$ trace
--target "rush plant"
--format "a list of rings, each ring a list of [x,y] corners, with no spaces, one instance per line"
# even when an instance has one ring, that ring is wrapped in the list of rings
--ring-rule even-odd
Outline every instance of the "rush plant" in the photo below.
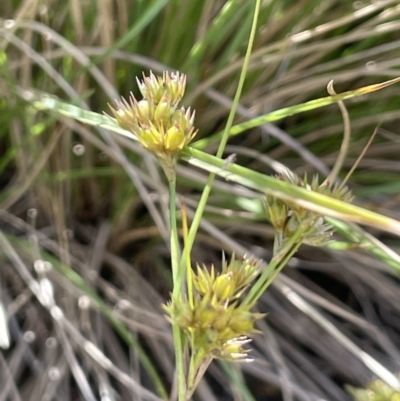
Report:
[[[0,17],[21,2],[14,19],[0,20],[0,107],[4,140],[0,169],[5,183],[0,194],[0,247],[3,251],[1,277],[8,283],[4,299],[13,298],[4,310],[0,302],[0,347],[13,347],[6,329],[11,318],[16,347],[0,361],[7,376],[0,394],[7,398],[40,400],[72,383],[85,400],[108,399],[129,399],[187,401],[193,398],[209,401],[209,393],[198,386],[208,383],[210,367],[238,394],[237,399],[253,401],[255,396],[243,380],[253,376],[278,387],[285,400],[347,400],[342,383],[336,383],[338,375],[355,386],[350,391],[357,400],[397,400],[400,382],[394,371],[398,368],[397,301],[400,260],[396,239],[400,234],[396,195],[398,191],[397,135],[383,129],[370,158],[359,171],[353,158],[364,159],[366,136],[379,124],[398,120],[397,66],[398,1],[352,2],[308,0],[303,2],[223,0],[172,1],[125,1],[59,2],[62,12],[52,14],[47,2],[5,1]],[[324,298],[328,290],[315,287],[302,268],[315,256],[318,269],[354,289],[349,297],[352,308],[339,297]],[[49,334],[32,361],[32,330],[20,335],[19,321],[40,321],[38,332]],[[384,176],[376,166],[386,165],[385,151],[394,156],[386,162],[393,174]],[[372,375],[377,377],[366,391],[360,388]],[[379,329],[380,312],[391,330]],[[27,375],[25,394],[16,389]],[[287,133],[274,123],[283,119]],[[342,93],[333,90],[333,77]],[[350,124],[359,132],[350,136]],[[383,239],[372,235],[385,230]],[[111,37],[121,29],[121,39]],[[175,24],[179,15],[186,24]],[[116,25],[112,12],[119,12]]]

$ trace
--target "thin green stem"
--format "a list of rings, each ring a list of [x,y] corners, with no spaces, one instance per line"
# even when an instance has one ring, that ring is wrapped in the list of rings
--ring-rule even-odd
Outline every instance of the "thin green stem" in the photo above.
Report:
[[[185,255],[186,259],[186,270],[187,278],[186,276],[187,284],[187,296],[189,304],[192,310],[194,307],[194,302],[193,281],[193,271],[191,265],[191,260],[189,252],[188,251]]]
[[[351,126],[350,121],[349,114],[345,105],[343,101],[338,101],[338,105],[341,111],[343,119],[344,125],[344,131],[343,138],[339,154],[333,167],[332,170],[322,185],[335,182],[344,162],[348,151],[351,138]],[[337,95],[333,87],[333,81],[330,81],[328,85],[328,93],[333,96]]]
[[[256,32],[257,23],[260,7],[261,0],[256,0],[254,13],[251,31],[244,61],[239,80],[238,86],[235,95],[230,113],[218,149],[216,156],[217,158],[221,158],[225,149],[229,136],[229,132],[232,126],[234,117],[238,106],[244,83],[250,59],[251,54]],[[186,245],[191,251],[197,231],[200,225],[201,220],[212,186],[213,181],[215,177],[215,173],[211,173],[209,176],[197,208],[189,233]],[[184,264],[184,256],[182,259],[182,264]]]
[[[194,386],[196,374],[196,369],[198,369],[198,350],[195,349],[194,340],[194,336],[193,333],[190,340],[191,344],[191,350],[193,350],[191,354],[189,365],[187,383],[187,391],[190,392],[190,391]],[[185,395],[188,396],[188,394]]]
[[[170,229],[170,240],[171,262],[172,273],[174,286],[174,295],[175,291],[180,291],[176,295],[179,295],[181,288],[181,287],[176,290],[175,289],[177,287],[179,264],[179,244],[177,224],[176,211],[176,180],[174,176],[173,179],[169,181],[169,207]]]
[[[174,175],[169,181],[169,200],[170,234],[171,262],[173,281],[174,284],[172,302],[174,302],[178,299],[181,299],[182,294],[183,272],[179,267],[180,260],[179,255],[179,243],[176,214],[176,180]],[[185,401],[186,388],[184,362],[183,350],[184,346],[182,333],[179,327],[175,323],[172,326],[175,353],[178,384],[178,401]]]
[[[185,401],[189,401],[195,390],[213,359],[213,357],[209,355],[207,356],[203,353],[200,355],[195,351],[191,358],[190,367],[190,371],[188,377],[188,386]]]
[[[186,263],[187,263],[185,255],[190,254],[200,223],[212,186],[213,181],[215,177],[215,173],[211,173],[204,189],[185,243],[185,249],[179,265],[176,265],[178,258],[178,245],[176,223],[176,208],[175,201],[176,191],[175,180],[170,180],[169,186],[170,200],[171,242],[171,252],[173,276],[174,280],[173,299],[176,296],[180,297]],[[234,116],[236,112],[241,94],[254,40],[257,20],[261,0],[257,0],[255,10],[251,34],[238,86],[233,104],[221,142],[216,157],[221,158],[229,136],[229,131],[232,125]],[[173,332],[176,361],[176,365],[178,376],[178,401],[185,401],[185,381],[183,357],[183,348],[181,330],[175,325],[173,325]],[[195,389],[191,389],[191,394],[194,390]],[[192,367],[193,360],[190,364]]]
[[[186,245],[188,234],[188,230],[187,213],[185,205],[182,205],[182,223],[183,235],[184,247],[186,266],[186,272],[187,292],[187,296],[190,307],[193,309],[194,305],[193,284],[193,271],[191,265],[191,259],[189,249]]]
[[[178,385],[178,401],[185,401],[186,388],[185,373],[184,363],[183,342],[183,337],[182,332],[179,327],[175,324],[173,324],[172,327],[174,343],[175,352],[176,366]]]
[[[254,304],[260,297],[286,265],[291,258],[301,245],[300,237],[303,231],[300,226],[294,234],[273,257],[268,265],[258,280],[251,288],[244,300],[242,304]]]
[[[186,160],[191,164],[206,171],[213,172],[222,177],[236,183],[256,190],[284,201],[288,201],[306,209],[321,215],[332,217],[346,221],[350,221],[375,227],[395,234],[400,236],[400,222],[396,220],[349,203],[303,188],[297,186],[232,163],[227,164],[222,160],[201,151],[187,147],[181,153],[182,159]]]
[[[238,106],[244,84],[253,46],[254,41],[256,33],[257,21],[260,9],[260,0],[257,0],[255,6],[252,25],[248,44],[241,72],[237,89],[235,95],[230,113],[228,117],[227,123],[225,127],[223,135],[220,142],[216,156],[219,158],[221,158],[226,146],[229,137],[229,133],[232,126],[233,122]]]

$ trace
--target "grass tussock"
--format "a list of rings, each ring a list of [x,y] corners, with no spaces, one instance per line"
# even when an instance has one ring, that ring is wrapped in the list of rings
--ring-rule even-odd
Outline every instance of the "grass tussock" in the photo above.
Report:
[[[255,2],[235,0],[69,1],[2,0],[0,7],[0,348],[0,400],[163,400],[182,397],[175,372],[180,329],[189,339],[179,358],[183,361],[203,348],[213,353],[203,365],[190,365],[192,383],[199,384],[192,398],[201,401],[226,400],[342,401],[361,400],[397,400],[400,383],[399,256],[400,215],[399,210],[399,83],[392,81],[400,75],[399,4],[394,0],[357,2],[303,0],[262,2],[254,25]],[[178,112],[183,130],[165,128],[166,142],[155,135],[148,118],[144,122],[145,142],[136,140],[137,119],[129,126],[118,120],[118,106],[136,105],[119,99],[142,98],[136,82],[151,73],[161,77],[166,70],[186,74],[186,90],[178,95],[188,114]],[[198,329],[191,314],[196,301],[207,314],[212,304],[212,324],[219,327],[221,313],[240,313],[239,322],[253,341],[247,346],[237,325],[232,330],[239,340],[228,343],[223,330],[213,344],[201,326],[201,342],[190,336]],[[244,266],[229,271],[235,257],[252,256],[257,263],[257,284],[242,287]],[[173,305],[169,303],[171,291],[176,300],[184,283],[189,296]],[[255,359],[251,363],[231,364],[232,354]],[[198,269],[182,278],[190,262]],[[189,355],[189,345],[198,344]]]

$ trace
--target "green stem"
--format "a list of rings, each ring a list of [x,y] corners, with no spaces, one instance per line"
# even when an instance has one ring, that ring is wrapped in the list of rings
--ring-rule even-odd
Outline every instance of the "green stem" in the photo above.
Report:
[[[176,364],[177,375],[178,385],[178,401],[185,401],[186,388],[185,373],[184,363],[183,346],[183,336],[181,331],[179,327],[175,324],[173,324],[172,327],[174,343]]]
[[[232,126],[234,117],[238,106],[250,58],[256,31],[257,22],[260,6],[260,0],[256,0],[256,4],[251,32],[242,70],[232,107],[228,119],[216,156],[218,158],[222,157],[229,136],[229,132]],[[180,279],[185,268],[186,260],[185,254],[186,255],[190,254],[202,217],[204,211],[211,191],[213,181],[215,177],[216,173],[211,173],[208,178],[191,225],[188,236],[185,242],[185,251],[182,256],[176,283],[174,283],[174,291],[178,283],[181,289],[181,283]],[[190,398],[193,393],[206,369],[211,361],[211,358],[207,365],[203,367],[204,369],[195,382],[191,383],[190,390],[186,397]],[[193,355],[191,355],[190,368],[193,369]],[[179,398],[181,389],[180,382],[178,382],[179,386]],[[176,348],[177,344],[175,342],[175,350]],[[178,367],[178,375],[180,374]],[[190,372],[192,376],[194,372]],[[180,397],[178,401],[182,401]]]
[[[186,397],[185,401],[189,401],[205,373],[208,367],[212,361],[213,357],[209,355],[208,356],[202,352],[199,355],[195,350],[191,358],[190,367],[188,377],[188,385],[187,390]]]
[[[176,211],[176,180],[174,176],[169,182],[169,207],[170,229],[170,241],[171,263],[172,272],[174,287],[174,295],[177,290],[177,295],[179,295],[181,289],[180,286],[176,291],[176,286],[178,280],[179,260],[179,244],[177,224]]]
[[[232,163],[228,164],[222,160],[201,151],[187,147],[181,153],[182,159],[199,168],[216,174],[225,179],[256,190],[284,201],[288,201],[296,204],[301,207],[321,215],[371,226],[393,233],[400,236],[400,222],[396,220],[349,203],[303,188],[297,186]]]
[[[190,345],[192,352],[190,359],[188,372],[187,387],[187,392],[191,392],[190,391],[194,386],[195,379],[195,375],[197,363],[196,364],[197,359],[196,357],[198,349],[197,351],[194,346],[193,335],[191,337],[191,345]],[[186,396],[188,395],[187,393]]]
[[[176,213],[176,181],[175,174],[169,180],[169,204],[170,226],[170,237],[171,259],[171,264],[173,280],[174,285],[173,290],[172,302],[181,299],[184,270],[180,269],[179,252],[179,243]],[[183,343],[184,339],[180,329],[175,323],[172,326],[174,344],[178,384],[178,401],[185,401],[186,386],[185,379],[184,359],[183,352],[184,345]]]
[[[300,226],[292,237],[284,244],[282,248],[277,250],[277,253],[273,257],[268,265],[258,280],[251,288],[244,300],[242,304],[254,304],[261,296],[273,281],[286,265],[291,258],[301,245],[300,236],[301,238],[302,230]]]
[[[256,0],[255,8],[251,30],[248,44],[240,76],[238,85],[227,122],[220,142],[216,156],[217,158],[221,158],[225,149],[229,137],[235,114],[239,104],[239,100],[241,95],[249,63],[253,45],[256,33],[257,21],[260,9],[260,0]],[[189,251],[191,250],[198,229],[200,225],[201,220],[212,186],[213,181],[215,177],[215,173],[211,173],[208,178],[207,182],[204,189],[191,225],[187,241],[185,246],[189,247]],[[183,257],[181,262],[184,266],[184,261],[185,257]]]

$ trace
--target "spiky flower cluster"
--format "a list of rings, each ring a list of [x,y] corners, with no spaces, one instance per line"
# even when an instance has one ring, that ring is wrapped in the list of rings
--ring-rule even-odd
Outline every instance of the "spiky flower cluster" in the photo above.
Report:
[[[116,108],[109,106],[119,126],[133,133],[142,145],[157,156],[168,176],[172,173],[168,170],[173,169],[176,161],[176,156],[193,138],[197,132],[194,128],[194,112],[183,107],[177,108],[184,94],[186,83],[186,76],[176,73],[164,72],[162,77],[157,77],[151,72],[149,77],[143,76],[143,81],[137,80],[143,99],[138,101],[131,93],[129,102],[123,98],[116,102]]]
[[[239,299],[250,283],[255,279],[259,272],[259,266],[249,259],[239,260],[233,258],[229,263],[223,262],[222,272],[217,274],[213,265],[209,270],[206,266],[197,266],[197,274],[193,275],[192,281],[193,285],[193,302],[186,300],[174,300],[164,307],[168,314],[171,322],[178,325],[187,335],[193,352],[201,359],[208,358],[218,358],[231,361],[248,361],[248,350],[243,348],[250,340],[247,336],[258,331],[254,329],[254,322],[264,314],[250,312],[252,305],[242,305]]]
[[[346,386],[349,393],[353,396],[356,401],[400,401],[400,391],[394,389],[389,386],[379,379],[375,379],[368,384],[366,388],[357,388],[350,386]]]
[[[272,196],[267,196],[267,207],[270,219],[277,233],[276,238],[281,242],[292,236],[301,227],[302,234],[300,239],[303,243],[315,246],[322,246],[328,243],[333,231],[333,227],[329,224],[325,223],[323,217],[319,214],[308,210],[298,205],[294,202],[280,200]],[[276,177],[283,181],[289,182],[300,187],[346,202],[351,202],[353,197],[350,191],[345,187],[341,187],[337,185],[330,186],[326,184],[319,184],[318,176],[314,176],[310,184],[307,183],[307,175],[302,179],[293,173],[288,174],[282,174]]]

